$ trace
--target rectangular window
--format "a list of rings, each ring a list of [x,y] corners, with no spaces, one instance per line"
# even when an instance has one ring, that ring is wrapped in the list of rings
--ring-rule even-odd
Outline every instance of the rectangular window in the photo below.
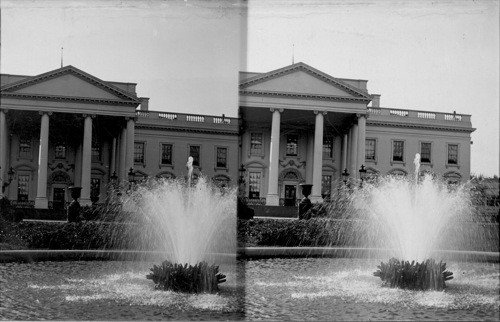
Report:
[[[329,159],[333,158],[333,137],[324,137],[323,140],[323,158],[325,158]]]
[[[217,156],[216,167],[221,168],[227,168],[227,148],[218,147],[217,150]]]
[[[19,145],[19,157],[22,158],[31,158],[32,156],[31,139],[29,138],[20,138]]]
[[[297,156],[298,152],[298,136],[296,135],[287,135],[286,154],[288,156]]]
[[[93,162],[97,162],[101,161],[101,148],[99,144],[100,143],[93,143],[92,146],[91,155],[91,159]]]
[[[249,175],[249,198],[252,199],[259,199],[260,197],[261,177],[261,173],[259,172],[250,172]]]
[[[90,194],[91,200],[92,202],[96,202],[99,200],[100,190],[100,179],[98,178],[91,178],[91,189]]]
[[[332,176],[330,175],[322,175],[322,186],[321,193],[324,199],[325,196],[330,196],[331,190],[332,180]]]
[[[454,144],[449,144],[448,147],[448,164],[452,164],[457,165],[458,163],[458,145]]]
[[[193,157],[193,166],[200,166],[200,146],[189,146],[189,156]]]
[[[144,146],[145,146],[144,142],[135,142],[134,145],[134,163],[138,163],[143,164],[144,162]]]
[[[426,143],[422,142],[421,144],[420,159],[421,163],[430,163],[431,161],[431,143]]]
[[[66,145],[64,144],[57,144],[55,148],[55,159],[66,159]]]
[[[376,140],[374,139],[366,139],[365,142],[365,160],[375,161],[376,159]]]
[[[27,201],[29,197],[29,186],[30,176],[28,175],[24,175],[20,174],[19,176],[18,174],[18,187],[17,200],[20,201]]]
[[[172,165],[172,144],[162,144],[161,147],[161,164],[168,165]]]
[[[263,148],[263,138],[262,133],[251,133],[250,153],[252,155],[262,155],[263,153],[262,146]]]
[[[393,141],[393,154],[392,161],[403,161],[404,151],[404,141]]]

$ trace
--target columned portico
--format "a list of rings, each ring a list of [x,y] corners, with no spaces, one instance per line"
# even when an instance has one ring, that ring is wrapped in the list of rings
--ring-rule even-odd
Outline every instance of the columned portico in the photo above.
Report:
[[[41,116],[40,137],[39,148],[38,175],[37,186],[37,191],[35,201],[35,209],[48,209],[47,186],[48,153],[49,147],[49,116],[53,112],[39,112]]]
[[[90,206],[92,203],[90,199],[91,170],[91,164],[92,142],[92,115],[84,115],[84,135],[83,140],[82,163],[82,175],[81,184],[82,188],[80,202],[81,206]]]
[[[273,206],[279,206],[278,184],[279,166],[279,152],[280,130],[280,121],[281,117],[280,113],[283,112],[283,109],[271,109],[272,114],[271,137],[270,149],[269,170],[268,193],[266,199],[266,205]]]
[[[363,165],[365,161],[365,149],[366,127],[366,115],[358,115],[358,145],[357,160],[356,171],[358,172],[362,164]]]
[[[316,115],[315,120],[314,150],[313,165],[313,184],[311,196],[310,198],[311,202],[316,203],[322,202],[321,191],[322,172],[323,154],[323,141],[324,119],[324,115],[326,115],[326,112],[320,111],[313,111]]]

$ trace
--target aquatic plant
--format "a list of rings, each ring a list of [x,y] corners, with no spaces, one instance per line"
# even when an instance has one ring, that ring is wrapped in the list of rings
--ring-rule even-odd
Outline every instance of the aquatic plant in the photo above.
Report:
[[[210,265],[206,262],[201,262],[194,265],[172,263],[166,259],[161,265],[154,265],[151,269],[151,273],[146,276],[147,279],[151,279],[155,284],[155,288],[161,290],[169,290],[178,292],[197,293],[207,292],[210,293],[215,293],[219,291],[218,284],[222,283],[226,281],[226,276],[218,271],[220,266]]]
[[[441,261],[438,263],[433,259],[428,259],[420,263],[413,261],[411,262],[392,258],[386,263],[382,262],[377,268],[379,269],[372,275],[380,277],[383,282],[383,285],[393,288],[398,288],[416,290],[435,290],[442,291],[446,286],[444,282],[453,278],[453,273],[446,270],[446,264]]]

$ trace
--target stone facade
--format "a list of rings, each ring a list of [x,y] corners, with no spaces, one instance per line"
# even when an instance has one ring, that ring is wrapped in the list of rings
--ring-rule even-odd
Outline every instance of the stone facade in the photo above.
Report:
[[[82,186],[81,205],[105,202],[111,185],[128,184],[128,173],[132,168],[135,180],[150,177],[185,178],[187,156],[195,156],[195,176],[203,175],[223,186],[239,185],[241,195],[255,204],[280,205],[294,205],[301,197],[299,183],[313,183],[311,198],[316,203],[327,197],[343,179],[342,173],[347,171],[351,182],[359,181],[359,168],[364,165],[370,176],[393,174],[407,175],[414,171],[413,158],[417,152],[423,156],[421,171],[428,171],[454,182],[464,182],[470,178],[470,135],[473,130],[469,115],[395,109],[380,107],[380,95],[369,94],[365,80],[335,78],[303,63],[299,63],[266,73],[240,73],[239,118],[154,111],[149,110],[148,99],[136,96],[136,84],[105,81],[69,65],[37,76],[1,75],[0,135],[0,175],[2,194],[18,205],[42,209],[62,207],[70,201],[68,186]]]
[[[368,93],[366,80],[335,78],[303,63],[298,63],[266,73],[240,73],[240,117],[243,121],[241,159],[245,170],[245,195],[251,203],[273,206],[287,204],[294,204],[302,197],[298,186],[302,183],[313,183],[312,202],[318,202],[330,195],[345,178],[342,174],[347,172],[352,183],[359,182],[361,165],[366,169],[368,178],[380,175],[394,174],[407,175],[414,172],[414,160],[416,152],[422,155],[421,171],[433,173],[451,182],[464,182],[470,178],[470,150],[472,127],[469,115],[384,108],[380,107],[380,95]]]

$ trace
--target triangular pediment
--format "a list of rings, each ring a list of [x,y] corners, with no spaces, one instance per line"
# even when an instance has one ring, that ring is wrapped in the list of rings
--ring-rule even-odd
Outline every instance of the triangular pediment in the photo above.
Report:
[[[126,92],[107,82],[101,80],[72,66],[65,66],[65,67],[43,74],[27,78],[17,82],[3,86],[1,89],[3,94],[9,94],[21,96],[35,96],[52,97],[74,99],[74,98],[83,99],[88,99],[98,101],[105,101],[133,103],[139,103],[139,99],[132,93]]]
[[[340,97],[362,99],[371,99],[368,93],[354,87],[340,80],[313,68],[303,63],[298,63],[276,70],[262,74],[243,80],[240,84],[240,91],[271,93],[291,93],[299,95],[316,95],[328,97]]]

